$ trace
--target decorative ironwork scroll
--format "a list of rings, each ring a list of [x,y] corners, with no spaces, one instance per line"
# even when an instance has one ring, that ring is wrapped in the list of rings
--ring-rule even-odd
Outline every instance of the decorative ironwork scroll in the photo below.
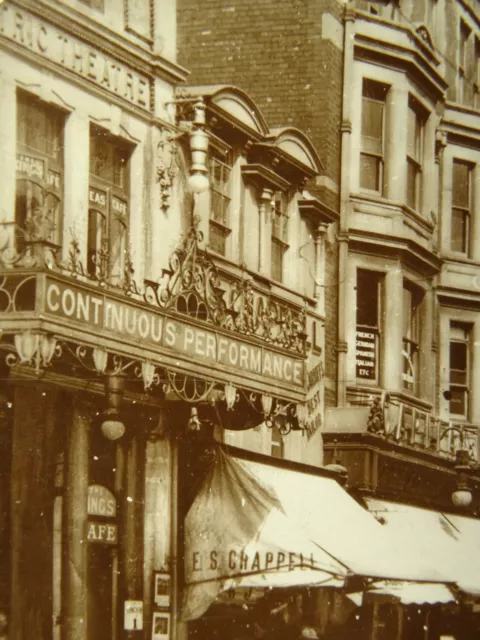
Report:
[[[184,315],[209,322],[234,332],[259,338],[270,344],[304,355],[306,336],[306,311],[276,300],[256,290],[250,278],[235,279],[231,276],[221,275],[207,251],[199,249],[204,236],[199,229],[199,218],[195,216],[192,226],[180,245],[171,255],[168,268],[162,272],[157,282],[146,280],[144,297],[146,301],[163,309],[172,309]]]

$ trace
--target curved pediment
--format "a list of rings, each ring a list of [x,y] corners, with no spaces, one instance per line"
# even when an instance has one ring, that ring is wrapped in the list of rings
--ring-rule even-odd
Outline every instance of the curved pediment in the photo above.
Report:
[[[208,100],[211,105],[214,106],[226,115],[231,122],[238,123],[262,136],[267,135],[269,131],[267,124],[260,110],[253,100],[242,90],[230,85],[205,85],[203,86],[187,87],[186,90],[190,95],[201,95]]]
[[[270,140],[273,145],[284,153],[298,162],[309,168],[316,173],[322,173],[323,169],[321,161],[312,143],[306,135],[299,129],[292,127],[276,129],[271,131],[271,135]]]

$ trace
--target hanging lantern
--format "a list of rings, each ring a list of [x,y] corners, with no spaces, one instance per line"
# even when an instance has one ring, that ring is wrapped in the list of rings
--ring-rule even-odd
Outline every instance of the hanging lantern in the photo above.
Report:
[[[234,405],[237,398],[237,391],[235,387],[230,383],[229,383],[224,386],[225,400],[227,406],[227,410],[232,410]]]
[[[108,360],[108,351],[103,348],[95,347],[92,354],[96,371],[99,373],[104,373],[106,369]]]
[[[39,335],[33,333],[29,330],[16,334],[14,337],[14,344],[21,363],[31,363],[31,362],[37,351],[39,343]]]

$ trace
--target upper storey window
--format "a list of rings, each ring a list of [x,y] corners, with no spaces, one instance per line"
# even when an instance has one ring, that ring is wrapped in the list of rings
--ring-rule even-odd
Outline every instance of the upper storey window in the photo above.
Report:
[[[356,320],[356,377],[362,380],[362,382],[369,381],[377,384],[379,380],[380,345],[380,332],[382,312],[382,300],[381,296],[382,284],[382,275],[375,272],[358,269],[356,291],[357,297]]]
[[[90,174],[89,197],[88,250],[88,271],[90,275],[113,281],[121,279],[125,264],[125,260],[129,213],[129,164],[130,150],[125,144],[98,127],[92,127],[90,134]]]
[[[387,87],[371,80],[364,79],[363,84],[362,109],[361,136],[360,175],[360,188],[383,194],[385,151],[385,120]]]
[[[407,205],[413,209],[419,210],[421,205],[422,185],[422,172],[424,145],[425,116],[416,100],[410,97],[408,112],[407,137]]]
[[[450,399],[449,410],[452,415],[468,418],[468,410],[470,371],[470,334],[469,327],[452,323],[450,330]]]
[[[480,109],[480,39],[476,37],[475,42],[474,77],[474,106],[476,109]]]
[[[57,109],[40,101],[28,94],[19,91],[17,98],[17,140],[16,163],[16,195],[15,218],[18,229],[16,237],[16,247],[19,252],[24,248],[26,239],[33,240],[45,240],[59,245],[61,234],[63,187],[63,141],[64,115]]]
[[[271,278],[282,283],[284,275],[284,259],[285,253],[288,248],[288,222],[287,201],[285,195],[278,191],[274,196],[272,202],[272,224],[271,247]]]
[[[468,255],[470,250],[470,237],[471,223],[472,201],[472,168],[469,164],[460,161],[454,160],[453,164],[452,179],[452,197],[451,250]]]
[[[211,199],[210,206],[209,229],[209,245],[213,250],[222,255],[226,255],[226,246],[228,237],[231,231],[230,211],[231,207],[231,179],[232,165],[230,155],[222,156],[214,151],[211,155],[209,161],[210,185],[210,195]]]

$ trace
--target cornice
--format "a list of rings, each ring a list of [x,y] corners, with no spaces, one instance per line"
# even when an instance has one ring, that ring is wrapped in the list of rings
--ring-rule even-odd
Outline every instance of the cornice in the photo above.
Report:
[[[262,164],[257,163],[249,164],[241,165],[241,172],[245,181],[250,181],[258,188],[262,189],[266,188],[275,191],[285,191],[289,188],[290,183],[270,168]]]
[[[443,305],[460,310],[480,311],[480,292],[476,295],[470,291],[460,290],[456,288],[438,285],[437,288],[437,298]]]
[[[362,21],[372,23],[377,26],[391,29],[395,31],[402,32],[406,34],[420,50],[423,56],[432,61],[436,66],[440,66],[440,60],[436,54],[434,47],[429,46],[419,34],[417,30],[413,31],[411,27],[394,20],[390,20],[381,16],[358,10],[356,10],[356,16],[360,30]],[[425,25],[421,23],[417,23],[411,26],[418,27],[424,27]]]
[[[297,202],[300,214],[300,215],[310,221],[315,227],[320,223],[324,223],[328,224],[339,221],[339,213],[326,205],[318,199],[302,199]]]
[[[383,65],[396,69],[400,69],[404,71],[425,89],[429,92],[432,97],[437,100],[444,96],[448,83],[430,62],[416,50],[380,40],[360,33],[356,33],[354,46],[356,58],[369,61],[378,66]]]
[[[378,255],[389,258],[395,258],[400,260],[405,264],[410,266],[417,271],[423,273],[427,276],[432,276],[438,273],[441,268],[442,262],[438,256],[412,240],[361,230],[354,230],[350,229],[349,233],[350,239],[350,245],[353,251],[358,250],[364,253]]]

